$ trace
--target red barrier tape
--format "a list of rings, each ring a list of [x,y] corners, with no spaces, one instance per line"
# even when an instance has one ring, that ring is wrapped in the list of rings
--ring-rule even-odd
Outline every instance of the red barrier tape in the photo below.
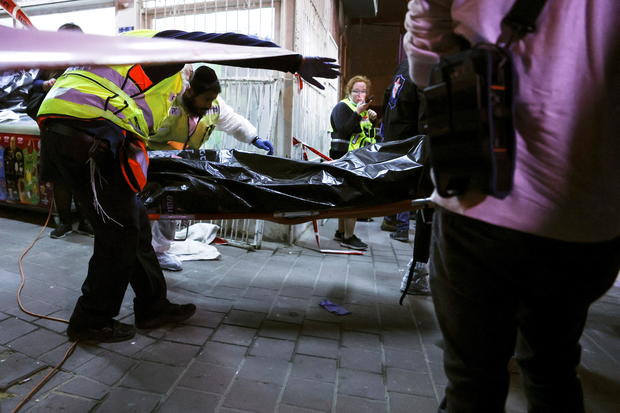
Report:
[[[308,160],[307,154],[305,150],[307,149],[314,153],[323,159],[327,161],[332,161],[333,159],[321,153],[321,152],[314,148],[308,145],[304,142],[294,137],[292,137],[293,143],[293,145],[296,145],[301,144],[304,151],[304,160]]]
[[[22,24],[25,27],[32,29],[36,29],[30,20],[17,4],[12,0],[0,0],[0,4],[13,18],[15,20]]]

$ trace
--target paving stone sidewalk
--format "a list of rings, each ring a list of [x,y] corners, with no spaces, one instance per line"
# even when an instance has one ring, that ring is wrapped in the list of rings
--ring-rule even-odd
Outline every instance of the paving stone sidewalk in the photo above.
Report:
[[[441,364],[441,341],[430,298],[408,296],[403,307],[398,305],[400,279],[411,254],[411,244],[394,241],[379,229],[380,220],[357,224],[358,235],[371,246],[365,256],[325,255],[315,251],[311,232],[293,246],[266,243],[261,250],[250,252],[235,247],[217,246],[223,256],[217,261],[185,262],[182,273],[166,272],[171,301],[196,303],[200,310],[185,325],[141,332],[130,342],[90,346],[80,344],[55,376],[20,410],[26,412],[116,412],[317,413],[435,413],[446,383]],[[15,296],[19,285],[17,258],[36,236],[41,216],[0,210],[0,412],[9,412],[60,361],[70,345],[64,333],[66,325],[25,314],[18,309]],[[92,246],[92,238],[72,234],[60,240],[49,239],[49,228],[25,260],[26,283],[22,295],[23,305],[32,312],[67,319],[77,298]],[[594,305],[582,343],[584,350],[581,370],[589,413],[614,413],[620,410],[620,285]],[[507,406],[510,413],[526,412],[525,401],[516,372]],[[323,248],[339,248],[332,238],[335,223],[332,219],[320,227]],[[317,305],[326,298],[353,312],[346,316],[335,316]],[[129,289],[119,317],[133,323],[132,294]]]

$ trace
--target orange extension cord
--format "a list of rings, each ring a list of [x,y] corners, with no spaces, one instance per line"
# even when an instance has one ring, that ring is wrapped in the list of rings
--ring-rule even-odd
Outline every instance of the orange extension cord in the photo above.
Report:
[[[23,268],[23,260],[41,237],[49,222],[52,214],[53,198],[52,198],[47,218],[43,226],[33,241],[23,252],[19,257],[18,262],[20,277],[20,283],[17,292],[17,302],[21,311],[31,316],[69,324],[68,320],[37,314],[27,310],[23,305],[21,299],[21,293],[25,284],[25,274]],[[69,347],[60,363],[53,368],[20,402],[12,411],[12,413],[18,412],[33,395],[38,391],[59,371],[62,366],[74,351],[79,341],[76,341]]]
[[[21,293],[25,284],[25,276],[22,263],[24,258],[40,238],[45,229],[46,229],[52,214],[52,208],[54,203],[53,196],[50,202],[50,206],[47,218],[42,228],[33,241],[24,251],[19,257],[18,262],[20,277],[20,284],[17,293],[17,301],[20,309],[25,313],[32,316],[55,321],[66,323],[68,324],[68,320],[36,314],[25,309],[21,301]],[[12,413],[18,412],[31,397],[46,383],[57,373],[64,363],[71,355],[79,342],[75,341],[66,352],[62,361],[56,366],[28,393],[12,411]],[[37,30],[20,7],[16,5],[13,0],[4,0],[0,2],[0,7],[4,8],[16,21],[18,21],[27,28]]]

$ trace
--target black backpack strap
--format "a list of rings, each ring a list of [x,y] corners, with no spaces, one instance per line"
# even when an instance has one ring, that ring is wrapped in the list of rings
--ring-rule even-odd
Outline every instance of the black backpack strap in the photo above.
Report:
[[[546,4],[546,0],[516,0],[516,1],[509,12],[502,21],[502,32],[498,41],[498,45],[508,45],[513,41],[523,38],[526,34],[536,31],[536,21],[539,15]]]

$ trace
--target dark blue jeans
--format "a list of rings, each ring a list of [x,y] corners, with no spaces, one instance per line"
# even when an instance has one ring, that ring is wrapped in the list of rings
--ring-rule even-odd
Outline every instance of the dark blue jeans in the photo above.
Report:
[[[441,411],[452,413],[503,413],[509,385],[508,361],[515,354],[521,370],[530,413],[584,413],[582,386],[576,373],[581,351],[579,340],[584,328],[589,306],[612,286],[620,267],[620,237],[607,242],[593,243],[570,243],[540,237],[492,225],[455,214],[438,208],[433,219],[430,267],[432,296],[444,341],[444,366],[449,382],[446,391],[447,409]]]
[[[410,212],[408,211],[403,211],[405,212],[400,212],[396,214],[396,227],[397,231],[407,231],[409,230]]]

